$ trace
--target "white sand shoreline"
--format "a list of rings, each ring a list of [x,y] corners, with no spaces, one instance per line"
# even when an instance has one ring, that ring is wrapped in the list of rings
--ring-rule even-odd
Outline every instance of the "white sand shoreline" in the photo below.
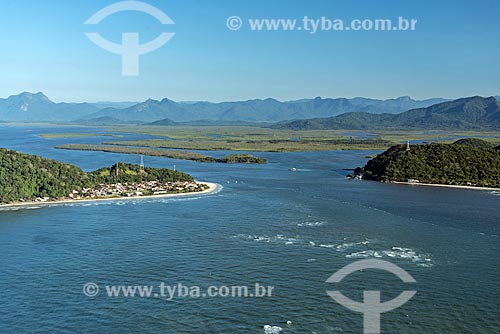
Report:
[[[395,184],[399,184],[417,186],[422,186],[439,187],[448,188],[463,189],[470,190],[489,191],[500,191],[500,188],[479,187],[473,186],[450,185],[438,184],[420,183],[400,182],[393,181],[389,183]]]
[[[206,195],[217,191],[223,188],[222,186],[216,183],[207,182],[201,181],[195,181],[201,184],[205,184],[209,186],[209,188],[205,190],[197,192],[180,193],[142,196],[120,197],[98,198],[91,199],[71,200],[61,200],[41,202],[24,202],[9,204],[0,204],[0,209],[5,208],[27,207],[34,206],[43,206],[65,204],[69,204],[86,203],[104,201],[122,201],[146,199],[158,198],[162,198],[181,197],[187,196]]]

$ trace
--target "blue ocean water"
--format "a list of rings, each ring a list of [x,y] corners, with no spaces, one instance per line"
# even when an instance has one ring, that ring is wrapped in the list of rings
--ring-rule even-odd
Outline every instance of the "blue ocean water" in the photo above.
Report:
[[[343,169],[364,165],[367,155],[377,152],[333,151],[302,153],[256,153],[270,161],[267,165],[238,165],[206,164],[146,156],[146,164],[155,167],[176,167],[202,180],[219,183],[223,187],[220,192],[205,196],[73,204],[0,211],[0,333],[264,333],[263,325],[281,326],[284,333],[363,333],[362,315],[340,306],[326,294],[327,290],[341,289],[345,294],[361,302],[363,290],[381,290],[385,301],[405,290],[418,290],[417,295],[401,308],[382,315],[382,333],[500,333],[500,209],[498,192],[381,184],[367,181],[346,180]],[[99,143],[107,138],[43,139],[36,134],[51,132],[99,132],[103,130],[29,127],[0,127],[0,146],[59,160],[90,170],[109,165],[117,161],[139,163],[138,156],[105,153],[55,150],[53,146],[62,143]],[[103,290],[106,285],[155,285],[162,283],[204,287],[260,284],[274,286],[273,296],[262,298],[175,298],[170,301],[159,298],[108,298]],[[418,282],[410,287],[391,275],[380,271],[367,271],[354,274],[336,287],[325,283],[329,276],[347,264],[362,258],[377,258],[391,261],[409,272]],[[101,286],[101,292],[94,298],[85,297],[81,289],[89,281]],[[290,167],[298,167],[298,172],[289,172]],[[222,156],[228,152],[213,152]]]

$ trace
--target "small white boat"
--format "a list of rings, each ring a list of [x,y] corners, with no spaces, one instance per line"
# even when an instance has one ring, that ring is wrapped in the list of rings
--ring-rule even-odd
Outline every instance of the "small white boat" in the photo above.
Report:
[[[289,169],[289,171],[294,172],[298,171],[297,170],[297,168],[293,167]]]

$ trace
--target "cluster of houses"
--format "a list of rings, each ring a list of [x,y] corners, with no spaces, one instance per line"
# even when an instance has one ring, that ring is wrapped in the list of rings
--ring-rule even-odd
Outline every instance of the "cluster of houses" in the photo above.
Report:
[[[206,189],[206,185],[193,182],[170,182],[148,181],[142,182],[126,183],[104,184],[99,184],[98,186],[91,188],[85,188],[79,191],[74,189],[71,194],[67,195],[68,199],[73,199],[77,200],[82,199],[88,199],[108,197],[116,197],[120,196],[125,197],[168,194],[173,193],[179,193],[198,192]]]

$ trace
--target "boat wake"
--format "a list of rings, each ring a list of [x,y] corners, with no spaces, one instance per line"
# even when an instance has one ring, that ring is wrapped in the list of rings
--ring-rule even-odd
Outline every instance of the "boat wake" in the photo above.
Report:
[[[356,252],[346,255],[346,258],[358,259],[373,258],[379,258],[394,259],[412,262],[421,267],[425,267],[429,268],[433,266],[432,260],[429,254],[420,254],[410,248],[397,247],[393,247],[389,250],[383,250],[379,251],[375,250],[368,250]]]
[[[325,221],[311,222],[306,221],[306,222],[301,223],[297,223],[297,226],[300,227],[313,227],[322,226],[326,224],[326,222]]]
[[[405,247],[393,246],[388,249],[382,246],[380,242],[375,243],[369,240],[365,240],[357,242],[329,243],[323,243],[312,240],[306,240],[299,237],[291,237],[280,234],[274,236],[262,235],[239,234],[231,237],[239,239],[257,242],[273,244],[278,244],[292,246],[298,246],[309,247],[333,250],[340,253],[344,253],[346,258],[353,259],[380,258],[391,259],[401,261],[411,262],[420,267],[431,268],[434,264],[431,255],[426,253],[420,253],[410,248]]]

